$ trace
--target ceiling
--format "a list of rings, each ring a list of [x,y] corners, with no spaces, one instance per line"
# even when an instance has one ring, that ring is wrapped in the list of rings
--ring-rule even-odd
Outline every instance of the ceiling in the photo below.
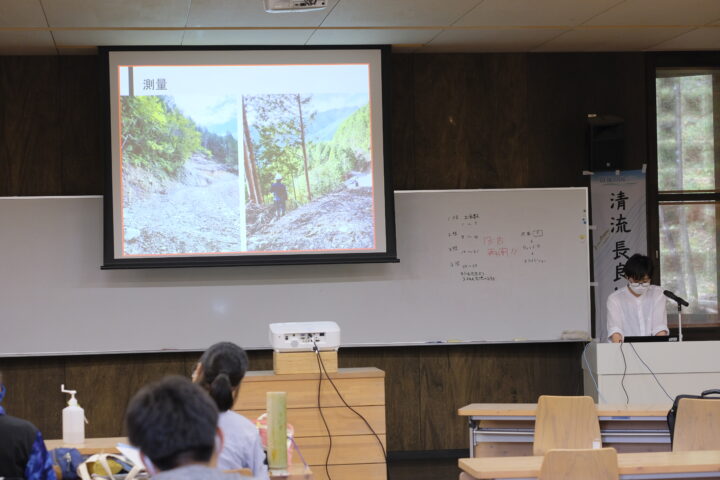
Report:
[[[53,55],[94,54],[98,45],[253,45],[393,44],[393,51],[412,53],[461,52],[561,52],[679,50],[720,50],[720,0],[328,0],[328,7],[320,12],[265,13],[260,0],[0,0],[0,55]]]

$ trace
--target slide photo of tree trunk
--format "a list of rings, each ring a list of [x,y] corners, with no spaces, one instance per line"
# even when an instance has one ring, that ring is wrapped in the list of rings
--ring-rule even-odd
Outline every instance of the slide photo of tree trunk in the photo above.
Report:
[[[369,95],[365,93],[315,93],[311,94],[289,93],[245,95],[241,100],[247,197],[246,215],[247,225],[247,247],[249,251],[281,252],[362,249],[374,248],[373,186],[371,149]]]
[[[124,255],[176,255],[239,252],[244,249],[244,197],[238,172],[238,124],[237,113],[240,109],[235,96],[217,97],[206,95],[159,95],[133,96],[121,96],[122,207]]]

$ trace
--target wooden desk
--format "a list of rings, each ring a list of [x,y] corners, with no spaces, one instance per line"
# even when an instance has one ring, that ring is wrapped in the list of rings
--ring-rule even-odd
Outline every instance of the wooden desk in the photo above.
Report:
[[[699,478],[720,475],[720,451],[695,451],[693,452],[662,452],[630,453],[618,454],[618,462],[620,477],[625,479],[636,478]],[[495,478],[502,479],[537,478],[543,460],[543,456],[527,456],[523,457],[504,457],[459,459],[459,468],[476,479],[488,479]]]
[[[532,455],[532,447],[534,432],[535,411],[537,404],[470,404],[458,410],[458,415],[468,417],[470,441],[470,457],[490,457]],[[671,448],[670,437],[665,417],[671,405],[611,405],[601,404],[597,406],[603,445],[613,447],[621,453],[660,451],[670,452]]]
[[[82,445],[65,445],[61,439],[46,440],[45,444],[48,451],[55,448],[64,448],[69,447],[76,448],[84,455],[90,455],[98,453],[120,453],[115,446],[119,443],[128,443],[128,439],[124,437],[111,437],[107,438],[95,438],[87,439]],[[270,475],[271,480],[313,480],[314,476],[309,468],[306,470],[304,465],[294,464],[288,467],[289,476],[280,476]]]
[[[331,479],[354,480],[386,480],[387,470],[384,456],[378,440],[359,417],[344,405],[338,394],[327,379],[323,378],[320,399],[327,427],[322,420],[318,406],[318,391],[319,373],[275,375],[272,371],[249,371],[242,382],[240,391],[233,410],[254,422],[266,409],[266,393],[270,391],[287,391],[287,421],[294,426],[294,438],[307,463],[313,469],[316,480],[328,480],[325,463],[330,445],[329,431],[332,435],[332,447],[328,468]],[[377,368],[340,368],[338,372],[329,374],[346,402],[366,418],[384,446],[386,445],[385,396],[385,373]]]
[[[68,445],[64,444],[62,439],[45,440],[45,444],[48,451],[57,448],[76,448],[84,455],[90,455],[100,453],[109,453],[118,454],[120,453],[115,446],[119,443],[129,444],[127,437],[109,437],[107,438],[87,438],[84,443],[79,445]]]

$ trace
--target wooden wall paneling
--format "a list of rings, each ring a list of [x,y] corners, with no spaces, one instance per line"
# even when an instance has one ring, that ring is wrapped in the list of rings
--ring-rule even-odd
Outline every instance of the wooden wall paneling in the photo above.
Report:
[[[393,54],[392,61],[391,140],[391,157],[394,189],[399,190],[412,189],[415,184],[416,169],[414,163],[414,86],[413,55]]]
[[[3,382],[7,388],[7,394],[2,403],[8,414],[14,416],[28,420],[41,430],[45,439],[60,438],[62,434],[61,417],[61,411],[65,407],[64,396],[60,392],[60,385],[64,381],[65,367],[65,360],[61,357],[41,357],[39,358],[0,358],[0,371],[3,375]]]
[[[458,55],[416,55],[414,65],[415,87],[415,146],[416,189],[478,188],[521,187],[527,183],[527,127],[525,122],[527,98],[525,54],[462,54]]]
[[[167,375],[186,375],[187,368],[183,354],[162,353],[157,354],[114,355],[66,357],[66,367],[65,380],[66,388],[77,390],[79,403],[85,410],[85,414],[89,422],[86,426],[86,437],[113,437],[125,435],[123,422],[125,410],[130,399],[141,387],[152,381],[158,380]]]
[[[183,374],[189,378],[190,378],[196,366],[199,359],[203,352],[186,352],[182,354],[182,361],[184,362],[185,368]]]
[[[646,115],[643,53],[597,53],[593,54],[528,54],[529,129],[531,133],[529,137],[530,172],[528,187],[548,187],[583,186],[588,184],[588,180],[582,176],[582,170],[587,169],[586,125],[587,114],[592,113],[617,115],[624,118],[626,130],[626,168],[639,168],[647,161],[646,134]]]
[[[103,172],[107,154],[101,147],[103,139],[109,134],[104,130],[104,105],[100,99],[99,56],[60,56],[59,61],[59,128],[62,139],[60,146],[62,193],[66,195],[101,195],[103,191]]]
[[[507,385],[516,383],[516,379],[508,376],[489,375],[489,371],[494,368],[496,359],[505,357],[500,349],[495,350],[494,345],[480,346],[456,346],[447,347],[447,359],[440,359],[441,363],[428,370],[427,375],[439,376],[444,370],[450,383],[445,386],[445,401],[428,390],[423,392],[423,407],[434,411],[435,415],[428,419],[429,431],[435,433],[426,440],[435,444],[437,449],[459,449],[467,447],[467,428],[466,419],[458,417],[457,409],[470,403],[484,401],[476,399],[485,397],[488,391],[498,386],[492,383]],[[504,369],[508,367],[507,362],[502,360],[496,362]]]
[[[385,395],[388,447],[389,451],[424,450],[421,436],[423,417],[419,402],[420,382],[420,370],[418,362],[424,347],[368,347],[366,348],[341,348],[339,354],[339,364],[341,368],[358,367],[375,367],[385,371]]]
[[[272,350],[246,350],[249,361],[248,371],[272,370]],[[196,365],[203,353],[202,351],[197,352],[184,352],[184,360],[187,366],[187,370],[186,374],[190,376],[194,370]],[[223,341],[230,341],[242,346],[242,339],[227,339]]]
[[[58,120],[58,80],[58,57],[22,57],[0,56],[0,143],[0,196],[31,195],[56,195],[62,193],[62,181],[60,155],[62,140]]]
[[[451,446],[458,443],[453,437],[452,433],[457,423],[457,396],[455,390],[458,376],[463,376],[462,382],[466,381],[466,372],[453,371],[449,359],[449,352],[456,346],[430,346],[423,349],[419,357],[418,365],[421,371],[421,379],[419,396],[420,402],[420,409],[423,414],[421,420],[421,426],[422,444],[429,450],[439,449],[458,448]],[[465,435],[465,443],[467,443],[467,435]]]
[[[523,400],[524,403],[532,403],[537,401],[537,397],[541,395],[584,395],[581,356],[585,343],[579,342],[570,343],[546,343],[533,345],[534,351],[529,352],[527,359],[530,371],[530,382],[532,395],[527,400]]]
[[[421,411],[429,413],[423,423],[423,444],[428,449],[461,449],[467,446],[467,428],[464,421],[457,416],[457,408],[475,402],[535,402],[540,394],[578,395],[578,386],[582,386],[582,374],[578,358],[583,345],[576,343],[539,344],[509,344],[433,347],[423,354],[421,362],[423,373],[422,389],[420,393]]]
[[[249,370],[259,371],[262,370],[273,370],[272,359],[272,350],[254,350],[252,351],[248,351],[249,363]],[[238,344],[242,345],[241,343]]]

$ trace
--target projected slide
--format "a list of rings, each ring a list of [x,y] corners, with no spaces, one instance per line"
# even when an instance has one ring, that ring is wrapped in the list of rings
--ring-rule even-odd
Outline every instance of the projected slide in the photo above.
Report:
[[[121,218],[118,234],[120,257],[312,253],[328,253],[377,249],[376,213],[375,178],[374,170],[371,96],[368,63],[339,64],[223,65],[117,65],[117,138],[119,195],[114,214]]]

